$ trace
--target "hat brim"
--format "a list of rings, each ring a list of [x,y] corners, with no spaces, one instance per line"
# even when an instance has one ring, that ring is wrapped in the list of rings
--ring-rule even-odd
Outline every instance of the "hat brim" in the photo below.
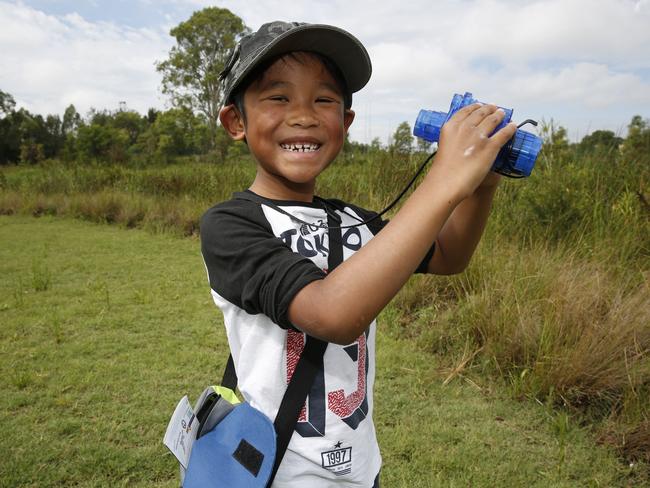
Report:
[[[302,51],[319,53],[331,59],[339,68],[351,93],[357,92],[366,85],[370,78],[372,71],[372,67],[369,55],[360,41],[349,33],[337,27],[324,24],[307,24],[297,26],[275,38],[262,49],[252,54],[249,60],[244,61],[247,67],[238,76],[238,81],[229,89],[228,97],[243,80],[262,62],[290,52]]]

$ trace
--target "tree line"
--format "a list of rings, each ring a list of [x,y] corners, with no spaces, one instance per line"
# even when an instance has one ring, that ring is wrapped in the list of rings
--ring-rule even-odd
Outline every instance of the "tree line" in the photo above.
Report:
[[[227,9],[209,7],[193,13],[190,18],[171,29],[170,34],[176,41],[166,60],[157,63],[156,68],[162,75],[162,92],[169,97],[171,108],[163,111],[152,108],[144,115],[124,107],[114,111],[92,109],[83,117],[71,103],[62,114],[34,115],[24,108],[17,109],[13,95],[0,90],[0,165],[23,163],[36,164],[47,159],[82,162],[155,164],[168,162],[180,156],[209,155],[211,160],[220,161],[248,152],[245,145],[233,143],[217,125],[218,111],[223,101],[223,94],[219,81],[219,75],[236,43],[251,31],[241,19]],[[598,130],[586,136],[577,144],[570,144],[564,127],[555,127],[553,122],[544,125],[541,132],[546,149],[561,153],[573,146],[584,152],[616,149],[624,146],[638,154],[650,151],[650,122],[637,114],[631,120],[625,140],[611,131]],[[390,137],[385,147],[377,137],[369,145],[347,140],[342,151],[348,155],[386,151],[393,155],[429,152],[431,144],[423,140],[414,141],[408,122],[402,122]]]
[[[62,116],[33,114],[23,108],[16,110],[12,96],[0,91],[2,103],[0,115],[0,164],[22,163],[35,164],[47,159],[60,159],[66,161],[114,163],[123,163],[137,160],[147,163],[167,161],[177,156],[207,153],[212,147],[207,126],[203,119],[186,108],[175,108],[165,111],[150,109],[144,116],[133,110],[92,110],[83,118],[73,105],[69,105]]]

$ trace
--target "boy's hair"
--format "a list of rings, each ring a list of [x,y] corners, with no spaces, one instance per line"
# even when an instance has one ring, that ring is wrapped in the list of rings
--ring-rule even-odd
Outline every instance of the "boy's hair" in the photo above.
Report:
[[[243,117],[245,123],[246,117],[244,106],[244,94],[248,87],[255,82],[261,80],[270,67],[277,61],[282,61],[291,59],[303,65],[304,60],[299,54],[305,54],[315,57],[322,64],[324,69],[332,76],[343,98],[344,108],[349,109],[352,105],[352,94],[348,87],[344,77],[337,65],[325,55],[315,52],[309,52],[297,51],[282,54],[275,57],[265,60],[255,67],[237,86],[230,95],[230,99],[227,102],[233,103]]]
[[[288,54],[303,51],[315,54],[322,62],[324,66],[341,86],[345,101],[351,105],[351,94],[361,89],[369,80],[372,69],[367,51],[358,39],[342,29],[330,25],[275,21],[262,25],[257,32],[243,36],[232,52],[219,77],[223,84],[224,104],[233,103],[234,94],[242,94],[245,89],[253,81],[260,78],[273,62]]]

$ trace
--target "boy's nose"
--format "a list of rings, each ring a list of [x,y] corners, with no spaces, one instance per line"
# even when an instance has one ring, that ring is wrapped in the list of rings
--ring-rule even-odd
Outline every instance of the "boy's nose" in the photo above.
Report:
[[[289,114],[287,121],[289,125],[300,127],[314,127],[319,125],[319,120],[313,109],[305,104],[301,104],[294,107]]]

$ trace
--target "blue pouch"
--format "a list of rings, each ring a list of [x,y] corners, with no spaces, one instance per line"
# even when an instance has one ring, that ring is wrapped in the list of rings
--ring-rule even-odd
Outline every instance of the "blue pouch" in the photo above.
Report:
[[[197,438],[192,448],[189,464],[183,482],[183,488],[209,488],[214,487],[243,488],[262,488],[267,486],[272,473],[276,455],[276,433],[272,421],[262,413],[246,403],[240,403],[232,408],[211,430]]]
[[[287,448],[299,415],[317,371],[322,370],[323,355],[328,344],[307,335],[305,346],[284,394],[274,422],[247,403],[240,403],[234,392],[237,382],[232,355],[228,360],[221,386],[208,387],[201,395],[194,410],[195,419],[199,423],[186,471],[181,467],[181,488],[264,488],[271,485]]]

